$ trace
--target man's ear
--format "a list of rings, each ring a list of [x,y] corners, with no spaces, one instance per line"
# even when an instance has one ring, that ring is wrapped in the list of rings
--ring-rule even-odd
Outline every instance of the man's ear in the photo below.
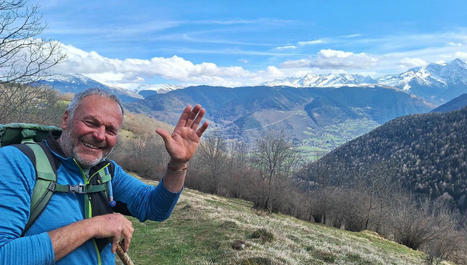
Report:
[[[67,119],[71,118],[69,116],[69,112],[70,111],[66,110],[62,117],[61,126],[62,130],[65,130],[67,127],[69,120]]]

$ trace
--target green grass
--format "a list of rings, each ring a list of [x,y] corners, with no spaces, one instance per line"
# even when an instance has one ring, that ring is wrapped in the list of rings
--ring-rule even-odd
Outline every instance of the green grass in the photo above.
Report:
[[[350,232],[299,220],[289,216],[269,213],[252,209],[252,203],[237,199],[230,199],[185,189],[170,219],[162,223],[149,221],[142,223],[131,217],[135,230],[129,254],[137,265],[152,264],[290,264],[425,264],[426,255],[385,239],[370,231]],[[233,250],[232,243],[236,240],[245,241],[245,248],[241,250]]]

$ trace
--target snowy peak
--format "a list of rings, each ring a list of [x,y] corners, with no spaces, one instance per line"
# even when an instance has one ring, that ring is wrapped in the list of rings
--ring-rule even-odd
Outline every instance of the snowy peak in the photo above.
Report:
[[[410,90],[410,88],[416,85],[421,86],[428,86],[445,88],[451,85],[467,85],[467,64],[460,59],[456,59],[447,64],[430,64],[426,66],[414,68],[409,70],[408,71],[398,75],[388,75],[378,79],[378,83],[394,86],[406,90]]]
[[[268,82],[264,85],[271,86],[313,87],[363,86],[372,85],[383,85],[397,88],[423,98],[428,101],[435,104],[442,104],[462,94],[467,92],[467,64],[458,58],[446,64],[430,64],[426,66],[413,68],[403,73],[392,75],[386,75],[376,79],[370,77],[357,74],[317,74],[309,73],[301,77],[295,78],[290,78]]]
[[[175,90],[183,88],[184,87],[172,84],[152,84],[150,85],[143,85],[138,88],[137,91],[139,94],[146,93],[148,92],[146,91],[152,91],[158,94],[164,94],[169,92]]]
[[[402,73],[398,75],[388,75],[378,79],[377,83],[399,88],[404,90],[408,92],[413,85],[424,86],[439,86],[444,87],[447,85],[445,81],[433,75],[427,68],[423,67],[423,68],[412,69],[406,72]]]
[[[446,87],[453,84],[459,85],[460,84],[467,85],[467,64],[458,58],[446,64],[430,64],[426,66],[413,68],[400,74],[392,75],[386,75],[377,79],[371,77],[358,74],[320,74],[308,73],[301,77],[276,80],[264,83],[264,85],[271,86],[315,87],[333,87],[347,85],[362,85],[375,84],[393,86],[408,91],[414,86]]]
[[[60,74],[54,74],[56,75],[52,75],[44,77],[41,81],[50,82],[59,82],[78,83],[92,83],[97,81],[80,74],[66,74],[68,75]]]
[[[49,86],[63,93],[72,93],[76,94],[90,88],[99,88],[112,93],[116,94],[122,101],[129,102],[142,98],[143,97],[136,93],[126,89],[111,87],[101,83],[95,80],[79,74],[65,74],[67,75],[59,74],[43,78],[42,80],[37,81],[32,84],[37,86],[44,85]]]
[[[317,74],[309,73],[300,78],[290,78],[279,80],[270,81],[265,83],[264,85],[271,86],[281,86],[304,87],[335,87],[347,85],[375,84],[377,82],[370,77],[356,74]]]

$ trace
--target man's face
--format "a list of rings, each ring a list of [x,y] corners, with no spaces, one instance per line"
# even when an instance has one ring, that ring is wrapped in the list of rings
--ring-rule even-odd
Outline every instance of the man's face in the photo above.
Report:
[[[118,131],[122,122],[122,113],[118,104],[111,99],[97,95],[91,95],[84,98],[75,111],[73,117],[70,117],[68,111],[64,114],[61,125],[63,132],[59,142],[65,154],[65,155],[74,157],[82,167],[87,168],[94,166],[104,159],[109,154],[116,143]]]

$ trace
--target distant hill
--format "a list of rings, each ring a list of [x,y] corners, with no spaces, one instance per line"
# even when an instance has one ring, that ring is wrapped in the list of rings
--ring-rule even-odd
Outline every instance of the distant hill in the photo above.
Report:
[[[441,198],[456,204],[462,210],[467,210],[467,106],[461,110],[445,113],[432,113],[406,116],[397,118],[358,138],[349,142],[328,154],[319,160],[311,164],[300,174],[299,178],[311,184],[319,184],[325,182],[336,185],[347,185],[361,181],[370,182],[379,179],[390,179],[411,191],[428,195],[433,198]]]
[[[308,88],[284,87],[266,87],[268,86],[230,88],[226,87],[198,86],[172,91],[165,94],[154,95],[127,105],[133,111],[147,113],[160,120],[171,123],[176,122],[180,112],[186,104],[200,104],[207,109],[207,117],[212,123],[211,131],[220,130],[224,137],[232,139],[241,139],[250,143],[262,135],[268,130],[284,130],[287,135],[297,143],[328,151],[368,131],[389,120],[399,116],[415,113],[423,113],[433,108],[420,99],[398,90],[381,86]]]
[[[431,111],[432,112],[448,112],[456,110],[458,110],[467,106],[467,93],[465,93],[460,96],[442,105]]]

